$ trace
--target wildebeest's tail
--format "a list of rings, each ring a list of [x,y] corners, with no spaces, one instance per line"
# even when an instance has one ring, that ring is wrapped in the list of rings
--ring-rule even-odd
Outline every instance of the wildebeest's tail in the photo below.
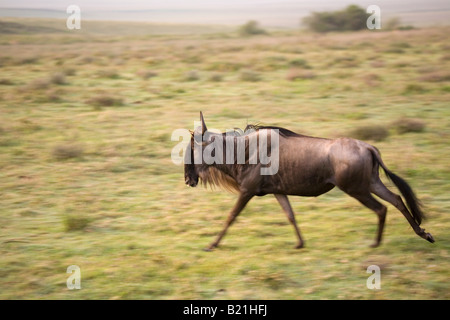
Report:
[[[419,226],[425,217],[425,216],[421,208],[421,204],[409,184],[403,179],[387,169],[381,158],[379,151],[375,147],[371,146],[370,150],[374,158],[379,164],[383,169],[388,177],[397,187],[400,191],[406,201],[408,207],[412,217]]]

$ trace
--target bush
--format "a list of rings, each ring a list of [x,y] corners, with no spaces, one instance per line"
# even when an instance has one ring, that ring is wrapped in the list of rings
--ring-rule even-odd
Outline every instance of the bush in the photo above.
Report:
[[[418,84],[410,84],[406,85],[404,90],[403,93],[404,94],[421,94],[426,92],[427,90],[422,86]]]
[[[419,119],[405,118],[401,118],[394,122],[393,126],[399,134],[402,134],[410,132],[423,132],[426,126],[425,122]]]
[[[241,72],[240,78],[242,81],[255,82],[260,81],[261,79],[261,75],[258,73],[254,71],[250,70],[243,70],[245,71]]]
[[[55,84],[60,85],[66,84],[66,81],[65,74],[61,72],[57,72],[52,74],[49,79],[51,83]]]
[[[197,70],[190,70],[184,75],[183,80],[186,81],[196,81],[200,79],[200,78],[199,74]]]
[[[158,75],[156,72],[149,70],[141,70],[137,72],[137,75],[143,79],[146,80],[150,78],[155,77]]]
[[[120,98],[104,93],[95,96],[88,100],[87,102],[94,105],[95,106],[99,107],[106,106],[119,106],[123,104],[123,100]]]
[[[306,69],[310,69],[311,67],[307,62],[306,60],[299,58],[298,59],[294,59],[289,62],[289,65],[293,67],[300,67]]]
[[[49,79],[39,78],[33,80],[25,86],[24,90],[39,90],[46,89],[50,86],[51,82]]]
[[[210,64],[206,67],[206,70],[210,71],[227,72],[231,72],[238,71],[244,66],[242,63],[227,61],[217,61]]]
[[[103,78],[116,79],[120,78],[119,72],[118,74],[117,71],[110,69],[102,69],[97,72],[98,77]]]
[[[62,71],[64,75],[69,76],[74,76],[76,73],[76,69],[74,68],[66,68]]]
[[[378,74],[372,73],[368,73],[363,76],[363,79],[367,86],[371,87],[375,87],[378,86],[379,82],[383,80],[382,79]]]
[[[22,57],[16,58],[16,63],[17,65],[32,64],[37,64],[39,60],[39,58],[34,56],[24,56],[26,57]]]
[[[420,81],[433,82],[437,82],[450,81],[450,72],[446,71],[438,71],[434,72],[431,72],[420,77],[419,79]]]
[[[317,32],[342,31],[352,31],[361,30],[366,28],[366,21],[369,16],[363,8],[355,5],[349,5],[346,9],[332,12],[315,12],[310,16],[306,17],[301,21],[311,30]]]
[[[393,17],[389,19],[383,24],[383,29],[388,30],[395,30],[399,28],[401,24],[401,22],[400,18],[396,17]]]
[[[64,216],[63,222],[65,229],[65,231],[69,232],[72,231],[78,231],[83,230],[88,226],[91,221],[92,220],[87,217],[83,216],[78,216],[74,214],[68,214]]]
[[[223,79],[223,74],[219,73],[214,73],[210,75],[209,80],[213,82],[221,82]]]
[[[350,136],[357,139],[362,140],[366,140],[381,141],[385,139],[389,136],[389,132],[388,131],[384,126],[374,125],[367,125],[365,126],[361,126],[354,129],[350,132]]]
[[[381,60],[376,60],[371,63],[371,67],[376,68],[381,68],[385,66],[385,62]]]
[[[12,80],[4,78],[3,78],[1,79],[0,80],[0,85],[14,85],[14,82]]]
[[[308,70],[305,70],[293,68],[289,70],[286,76],[286,79],[290,81],[293,81],[301,79],[304,80],[308,79],[312,79],[316,77],[316,75],[312,72]]]
[[[65,144],[60,144],[54,147],[52,151],[52,154],[56,159],[61,160],[76,158],[82,156],[84,149],[82,145],[78,143],[63,143]]]
[[[254,35],[267,34],[267,32],[263,29],[262,29],[257,21],[253,20],[251,20],[246,23],[239,28],[239,34],[243,36],[249,36]]]
[[[43,103],[53,103],[62,101],[61,96],[65,93],[60,90],[51,88],[41,93],[33,99],[34,102]]]

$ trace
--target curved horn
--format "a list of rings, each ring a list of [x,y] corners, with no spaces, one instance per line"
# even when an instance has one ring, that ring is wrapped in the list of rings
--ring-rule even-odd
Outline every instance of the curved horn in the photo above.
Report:
[[[204,119],[202,112],[200,110],[200,118],[202,125],[202,136],[207,130],[207,129]]]

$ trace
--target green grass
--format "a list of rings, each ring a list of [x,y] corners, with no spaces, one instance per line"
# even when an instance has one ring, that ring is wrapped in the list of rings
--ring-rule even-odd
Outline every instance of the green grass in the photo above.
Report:
[[[0,198],[0,299],[449,299],[449,248],[450,173],[448,162],[450,129],[449,81],[443,71],[450,67],[450,59],[441,59],[448,50],[448,27],[402,31],[329,34],[325,38],[306,33],[286,32],[242,38],[235,32],[123,36],[67,33],[62,36],[47,33],[0,35]],[[183,167],[172,164],[169,154],[177,142],[169,140],[174,129],[192,129],[201,109],[209,127],[224,130],[254,122],[279,125],[304,134],[333,138],[348,135],[353,129],[370,125],[383,127],[390,132],[382,141],[372,142],[381,152],[387,166],[410,183],[425,206],[428,218],[422,226],[437,239],[433,245],[415,235],[400,212],[390,205],[382,247],[369,249],[376,232],[377,216],[338,189],[318,198],[290,198],[307,247],[296,251],[294,231],[272,195],[252,200],[222,242],[222,246],[212,252],[202,251],[219,232],[237,196],[220,190],[191,189],[184,186]],[[367,267],[374,264],[381,266],[381,290],[366,289]],[[81,267],[81,290],[67,290],[67,269],[71,264]],[[398,131],[398,119],[418,119],[425,129]],[[286,78],[293,67],[307,68],[315,77]],[[185,81],[193,69],[198,77],[193,81]],[[257,78],[241,78],[251,71]],[[157,76],[142,76],[147,69]],[[211,80],[211,76],[218,73],[221,81]]]

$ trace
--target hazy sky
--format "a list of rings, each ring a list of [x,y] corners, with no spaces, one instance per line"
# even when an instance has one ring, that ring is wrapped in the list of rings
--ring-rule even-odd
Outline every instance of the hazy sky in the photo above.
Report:
[[[127,20],[157,22],[169,22],[211,24],[240,24],[251,19],[259,20],[263,25],[298,27],[300,19],[314,11],[325,11],[341,9],[350,4],[356,4],[364,8],[374,4],[379,6],[384,17],[398,16],[407,24],[427,23],[450,24],[450,0],[308,0],[0,0],[0,16],[23,17],[41,17],[66,18],[66,8],[70,5],[78,5],[81,9],[83,18],[93,20]],[[44,12],[5,9],[1,8],[40,9],[53,10]]]
[[[310,8],[333,7],[341,7],[352,3],[367,6],[371,4],[376,4],[380,6],[399,7],[404,7],[405,11],[414,11],[428,9],[442,9],[443,7],[450,8],[450,0],[411,0],[407,1],[403,0],[328,0],[262,0],[155,0],[60,0],[0,0],[0,7],[8,8],[40,8],[60,10],[62,8],[66,8],[68,5],[75,4],[85,9],[131,10],[148,9],[217,9],[258,8],[259,6],[268,7],[282,7],[286,6]]]

